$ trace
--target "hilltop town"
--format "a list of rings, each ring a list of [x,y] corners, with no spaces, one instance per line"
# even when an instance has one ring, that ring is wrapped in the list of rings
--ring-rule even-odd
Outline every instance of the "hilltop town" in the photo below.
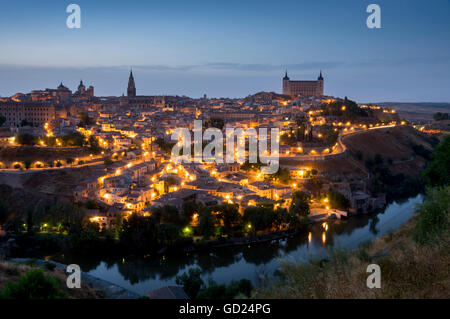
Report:
[[[425,164],[439,132],[424,132],[424,127],[401,119],[396,110],[375,105],[360,105],[349,99],[324,95],[324,79],[321,71],[317,81],[291,81],[286,73],[282,81],[283,93],[262,92],[242,98],[191,98],[183,96],[137,96],[133,72],[130,72],[126,97],[95,97],[93,85],[86,88],[82,80],[74,93],[60,83],[57,89],[38,90],[1,99],[0,104],[1,125],[0,178],[4,195],[13,198],[17,192],[25,192],[30,200],[18,205],[23,211],[29,203],[37,203],[54,198],[61,202],[78,203],[87,207],[88,219],[102,230],[117,227],[118,222],[133,216],[150,217],[173,210],[179,215],[176,219],[182,237],[213,236],[214,229],[229,228],[218,233],[224,236],[291,229],[298,223],[322,222],[334,219],[344,219],[357,214],[365,214],[382,209],[389,200],[422,187],[417,174]],[[213,127],[223,131],[230,128],[278,128],[280,169],[273,175],[261,174],[261,163],[238,162],[230,163],[174,163],[170,150],[178,142],[170,139],[175,128],[193,128],[194,120],[202,120],[204,128]],[[250,214],[267,214],[256,210],[262,207],[286,216],[282,221],[276,222],[274,216],[263,222]],[[44,218],[33,225],[41,230],[58,230],[58,223]],[[199,225],[208,222],[201,212],[208,206],[213,217],[208,231],[200,231]],[[159,223],[164,224],[164,218],[158,217]],[[231,206],[233,213],[226,213]]]

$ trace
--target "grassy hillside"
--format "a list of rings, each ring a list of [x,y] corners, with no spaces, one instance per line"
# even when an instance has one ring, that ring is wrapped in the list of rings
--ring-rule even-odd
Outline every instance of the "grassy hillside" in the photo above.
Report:
[[[326,174],[331,180],[344,179],[348,180],[365,178],[369,172],[365,164],[366,160],[374,158],[377,154],[381,155],[384,162],[394,174],[403,173],[406,175],[418,175],[423,168],[426,162],[424,155],[430,153],[435,142],[425,134],[418,131],[411,127],[403,126],[393,128],[369,131],[344,137],[343,141],[349,151],[349,157],[340,159],[330,159],[325,161],[309,162],[295,160],[287,158],[281,159],[280,164],[294,166],[299,165],[314,168],[320,172]],[[357,158],[357,153],[361,153],[361,158]]]
[[[390,160],[389,167],[393,173],[403,173],[406,175],[417,175],[423,168],[426,163],[426,160],[433,147],[433,140],[425,134],[418,131],[411,127],[403,126],[405,127],[397,127],[379,130],[372,130],[359,134],[350,135],[344,138],[343,141],[353,155],[358,153],[362,153],[362,161],[373,158],[378,154],[386,161]]]

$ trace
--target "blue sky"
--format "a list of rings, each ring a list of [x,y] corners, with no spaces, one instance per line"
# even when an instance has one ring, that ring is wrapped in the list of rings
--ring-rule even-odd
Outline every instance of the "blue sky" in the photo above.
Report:
[[[3,1],[0,5],[0,95],[5,96],[34,89],[55,88],[61,81],[73,91],[82,77],[85,84],[95,86],[97,95],[120,95],[125,92],[130,67],[133,66],[138,94],[176,94],[193,96],[240,97],[261,91],[281,91],[281,79],[286,67],[292,79],[316,79],[321,68],[325,78],[325,93],[337,96],[347,96],[361,102],[378,101],[425,101],[450,102],[450,0],[421,1],[411,0],[314,0],[281,0],[273,1],[255,0],[199,1],[195,0],[101,1],[86,0],[18,1]],[[366,6],[371,3],[379,4],[382,11],[382,29],[368,29],[366,25]],[[66,25],[66,8],[71,2],[80,5],[82,12],[82,29],[68,29]]]

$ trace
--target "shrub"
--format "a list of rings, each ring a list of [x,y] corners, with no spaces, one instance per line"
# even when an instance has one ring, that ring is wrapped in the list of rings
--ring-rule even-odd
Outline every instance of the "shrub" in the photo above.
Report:
[[[63,297],[64,295],[56,279],[44,274],[41,269],[31,269],[26,274],[21,276],[17,282],[13,283],[10,282],[6,283],[6,287],[3,294],[3,298],[10,299],[58,299]]]
[[[450,186],[439,188],[429,188],[426,193],[427,197],[423,204],[418,207],[417,213],[416,224],[414,232],[414,239],[421,244],[429,244],[438,243],[445,239],[448,235],[450,224],[449,220],[450,204]]]
[[[54,271],[56,267],[56,264],[49,262],[48,262],[44,264],[44,266],[47,270],[52,271]]]
[[[195,299],[200,290],[204,285],[204,283],[202,279],[201,278],[201,274],[202,272],[200,268],[190,268],[187,273],[183,273],[182,275],[176,277],[176,284],[179,285],[183,286],[183,288],[187,294],[190,298]]]

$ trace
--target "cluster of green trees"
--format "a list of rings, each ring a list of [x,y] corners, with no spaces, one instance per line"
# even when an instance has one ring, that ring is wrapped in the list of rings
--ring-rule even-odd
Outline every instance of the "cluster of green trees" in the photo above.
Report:
[[[77,125],[80,127],[85,127],[90,126],[95,124],[94,120],[92,118],[91,119],[87,113],[79,113],[78,116],[80,120],[79,124]]]
[[[248,172],[250,171],[259,172],[262,166],[263,168],[264,164],[259,161],[259,159],[257,163],[251,163],[247,160],[241,165],[240,169],[245,171]]]
[[[416,225],[414,231],[414,239],[420,244],[441,245],[448,248],[448,240],[450,233],[450,139],[450,135],[446,135],[433,152],[431,156],[432,160],[422,174],[427,185],[426,199],[422,205],[418,208],[416,221]]]
[[[271,181],[276,182],[287,185],[289,185],[291,181],[291,177],[289,169],[280,167],[276,173],[268,175],[268,179]]]
[[[353,120],[359,117],[367,117],[368,113],[364,109],[360,108],[356,102],[355,102],[346,98],[342,101],[335,101],[329,104],[325,103],[320,106],[323,111],[323,115],[341,116],[345,120]]]
[[[201,277],[202,272],[200,268],[191,268],[185,273],[176,277],[176,284],[181,286],[191,299],[223,299],[246,298],[250,297],[253,288],[252,284],[249,280],[245,279],[238,281],[233,281],[229,284],[218,284],[210,278],[208,287],[206,285]]]
[[[278,171],[274,174],[267,175],[267,177],[270,181],[275,182],[281,183],[287,185],[289,185],[291,181],[290,171],[288,169],[280,167]],[[253,171],[254,172],[260,172],[262,166],[263,167],[268,165],[264,164],[259,161],[256,163],[249,163],[247,159],[247,161],[241,165],[240,169],[247,172]]]
[[[30,146],[37,145],[41,139],[47,146],[53,146],[76,147],[80,147],[84,146],[88,147],[93,154],[97,154],[101,153],[102,149],[97,138],[91,135],[86,141],[85,137],[83,135],[77,132],[73,132],[60,137],[40,137],[25,133],[16,135],[16,143],[20,145],[25,145]]]
[[[332,189],[328,191],[327,196],[329,203],[330,207],[334,209],[345,210],[350,208],[350,203],[348,199],[343,195],[337,191]]]
[[[56,252],[62,249],[77,252],[88,253],[92,252],[94,253],[100,250],[113,252],[120,232],[122,219],[118,218],[117,223],[108,229],[105,228],[100,231],[99,223],[90,223],[86,204],[77,204],[66,202],[40,202],[27,206],[24,210],[19,210],[10,204],[8,205],[4,204],[0,205],[0,220],[3,224],[2,228],[6,231],[17,234],[16,238],[20,248],[21,249],[38,246],[43,250]]]
[[[327,145],[331,147],[335,145],[337,141],[339,134],[338,130],[336,130],[332,127],[326,127],[324,135],[324,140]]]
[[[41,202],[28,206],[21,212],[13,209],[4,202],[0,200],[0,220],[5,230],[19,234],[18,241],[23,247],[35,246],[37,242],[42,247],[51,250],[58,250],[62,247],[75,252],[90,253],[95,253],[99,251],[107,252],[142,253],[157,251],[162,248],[172,248],[184,246],[192,242],[192,238],[197,236],[206,240],[210,238],[235,237],[247,235],[254,235],[258,232],[264,232],[298,227],[307,220],[310,210],[310,196],[304,192],[298,191],[293,194],[291,206],[287,209],[277,207],[281,202],[262,204],[247,207],[240,215],[238,204],[225,203],[218,205],[211,205],[207,206],[193,202],[185,202],[181,213],[175,206],[165,206],[152,209],[150,216],[133,214],[126,219],[119,217],[114,224],[107,228],[100,228],[100,224],[90,222],[87,209],[100,208],[92,201],[81,204],[77,204],[65,202]],[[196,225],[190,226],[195,214]]]
[[[223,119],[214,118],[210,118],[204,122],[205,128],[217,128],[220,130],[222,130],[225,125],[225,123]]]
[[[450,135],[445,135],[443,139],[437,146],[431,156],[432,160],[424,172],[423,176],[428,184],[432,186],[441,186],[450,184]]]
[[[155,144],[157,144],[160,148],[162,150],[168,154],[171,154],[172,149],[175,144],[176,144],[175,142],[171,143],[172,142],[167,142],[162,138],[158,138],[157,140],[156,138]]]
[[[288,133],[281,135],[280,140],[281,145],[288,145],[295,146],[299,142],[308,141],[312,141],[312,135],[306,134],[306,127],[304,124],[300,124],[296,130],[292,130]],[[339,136],[339,132],[334,130],[333,127],[326,126],[321,128],[321,132],[323,136],[323,140],[327,145],[331,146],[335,144]]]
[[[311,138],[311,136],[306,135],[306,126],[304,123],[300,123],[296,130],[291,130],[287,133],[281,135],[280,139],[280,143],[283,145],[289,145],[293,146],[297,145],[297,142],[303,141],[312,139]]]
[[[436,121],[448,120],[450,117],[449,118],[449,113],[446,113],[438,112],[433,115],[433,119]]]
[[[49,275],[46,275],[40,268],[33,268],[24,274],[15,282],[6,282],[5,287],[0,293],[0,299],[14,299],[18,300],[41,299],[60,299],[65,297],[66,295],[59,281],[55,278]]]

